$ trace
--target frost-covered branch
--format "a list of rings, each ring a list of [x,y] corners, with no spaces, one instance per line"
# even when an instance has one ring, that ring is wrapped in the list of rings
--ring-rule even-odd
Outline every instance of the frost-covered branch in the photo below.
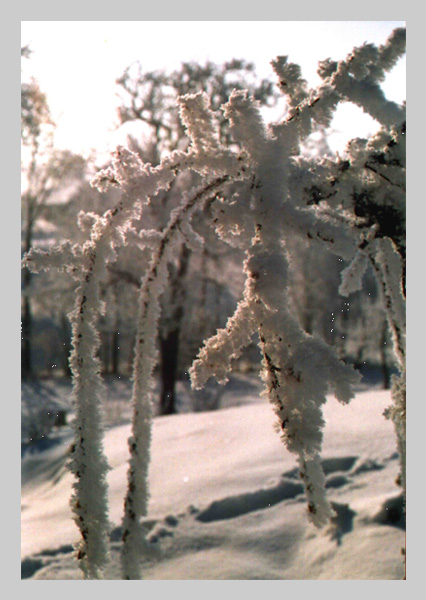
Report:
[[[310,132],[310,126],[303,128],[287,123],[282,129],[274,128],[272,137],[268,132],[253,101],[243,92],[234,92],[225,108],[225,114],[231,121],[232,130],[249,155],[252,176],[241,184],[241,190],[235,194],[231,211],[224,201],[222,210],[216,212],[215,225],[224,239],[238,237],[246,242],[246,255],[245,270],[247,277],[244,296],[226,327],[204,345],[190,372],[194,387],[202,386],[209,376],[214,375],[221,381],[225,380],[233,358],[248,344],[254,332],[258,333],[263,362],[262,376],[266,385],[266,395],[274,407],[283,439],[289,450],[297,455],[307,494],[310,519],[318,526],[324,525],[331,516],[331,507],[325,496],[324,478],[320,458],[323,421],[321,409],[330,385],[339,399],[346,402],[352,397],[351,386],[358,379],[355,372],[342,364],[327,346],[304,332],[296,319],[292,316],[288,301],[288,251],[285,244],[285,233],[296,228],[306,237],[313,236],[312,231],[327,223],[296,210],[291,201],[289,176],[293,171],[291,159],[298,143]],[[337,240],[344,235],[337,227],[334,232]]]
[[[219,383],[224,384],[227,380],[227,375],[232,367],[232,361],[239,358],[243,349],[249,344],[253,335],[256,331],[256,324],[252,317],[249,303],[246,299],[242,299],[239,303],[234,315],[228,319],[227,323],[225,328],[218,331],[218,333],[207,341],[189,371],[193,389],[201,389],[210,377],[215,377]]]
[[[347,59],[338,63],[327,61],[321,63],[319,73],[325,80],[329,82],[340,95],[342,100],[347,100],[356,104],[378,121],[385,126],[390,126],[402,122],[405,118],[405,109],[394,102],[387,100],[380,86],[387,72],[394,66],[399,58],[405,54],[405,42],[406,36],[405,29],[400,28],[395,30],[384,45],[378,48],[372,44],[367,44],[355,49]]]
[[[320,460],[323,421],[321,408],[330,387],[340,401],[348,402],[352,395],[351,387],[358,379],[356,372],[342,364],[327,345],[304,332],[291,310],[287,300],[289,251],[285,244],[286,234],[295,233],[316,243],[325,243],[328,248],[352,263],[343,273],[342,292],[350,293],[359,287],[368,262],[374,259],[379,264],[377,274],[382,283],[397,355],[401,364],[405,353],[402,336],[405,305],[401,295],[402,267],[386,240],[374,239],[392,235],[397,242],[403,242],[398,231],[389,232],[389,201],[383,188],[383,182],[404,191],[401,175],[404,158],[400,135],[381,132],[364,147],[354,147],[359,152],[346,161],[337,160],[306,171],[299,159],[300,145],[312,132],[315,124],[329,125],[338,103],[351,100],[389,127],[402,122],[406,111],[385,99],[379,87],[385,69],[389,69],[404,51],[403,34],[398,31],[383,48],[363,47],[339,64],[322,63],[320,70],[325,82],[316,90],[309,90],[297,66],[280,57],[273,63],[282,91],[288,96],[289,114],[282,123],[266,129],[255,103],[243,92],[234,92],[224,109],[235,139],[242,144],[249,156],[250,178],[243,182],[232,198],[216,206],[215,224],[219,235],[231,244],[245,249],[247,279],[243,298],[225,328],[206,342],[190,372],[194,386],[199,387],[213,374],[222,382],[231,366],[231,361],[250,340],[254,331],[258,332],[267,396],[275,408],[283,439],[289,450],[296,453],[307,493],[310,518],[318,526],[324,525],[331,515],[330,506],[326,498]],[[353,200],[360,197],[364,171],[371,171],[379,180],[370,184],[385,206],[359,220]],[[305,197],[309,189],[317,193],[313,204]]]

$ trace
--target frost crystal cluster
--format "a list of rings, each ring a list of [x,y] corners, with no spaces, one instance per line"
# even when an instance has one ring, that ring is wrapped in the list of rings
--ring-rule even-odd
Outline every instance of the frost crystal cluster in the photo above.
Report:
[[[246,277],[243,295],[225,327],[205,342],[190,370],[193,387],[201,388],[211,376],[224,383],[234,361],[255,336],[259,343],[265,394],[274,409],[281,437],[288,450],[296,455],[306,492],[308,516],[316,526],[324,526],[333,514],[326,495],[321,460],[323,421],[322,408],[330,389],[340,403],[348,403],[353,395],[352,386],[359,378],[357,372],[339,360],[334,350],[318,338],[305,333],[289,301],[291,250],[285,240],[295,235],[310,241],[312,251],[321,244],[349,263],[342,276],[341,293],[347,295],[360,288],[367,265],[371,264],[381,289],[400,372],[393,385],[393,403],[388,412],[396,428],[405,482],[405,108],[387,100],[379,85],[405,50],[405,30],[396,29],[384,46],[363,45],[341,62],[323,61],[318,68],[323,81],[317,89],[309,89],[298,68],[282,56],[272,62],[282,93],[286,95],[289,112],[283,121],[266,127],[256,102],[244,91],[234,91],[223,108],[238,150],[221,147],[217,122],[204,93],[179,97],[181,119],[191,143],[187,152],[173,152],[155,168],[142,162],[130,151],[119,147],[110,166],[98,174],[92,184],[102,190],[111,185],[122,186],[119,205],[102,216],[81,215],[81,226],[91,225],[89,240],[81,247],[66,243],[48,253],[31,251],[23,262],[34,271],[49,268],[67,269],[78,282],[75,310],[70,316],[73,327],[73,350],[71,358],[76,411],[75,438],[70,466],[76,478],[71,506],[82,537],[77,556],[86,578],[100,577],[108,557],[107,462],[102,449],[101,407],[103,391],[96,351],[99,345],[96,322],[101,309],[98,282],[125,242],[152,248],[151,263],[141,283],[133,378],[133,425],[129,445],[130,456],[123,522],[122,573],[123,579],[140,579],[139,557],[145,542],[140,520],[147,513],[148,479],[154,380],[153,374],[157,358],[157,330],[160,313],[160,296],[167,286],[168,263],[179,246],[200,247],[203,241],[191,226],[192,214],[209,203],[214,215],[213,224],[218,236],[245,253],[244,271]],[[378,133],[369,140],[353,139],[344,157],[307,158],[301,148],[315,130],[330,126],[336,107],[343,102],[354,102],[382,125]],[[169,225],[160,233],[146,230],[137,235],[131,224],[160,189],[167,189],[179,172],[190,169],[202,176],[205,184],[183,197],[181,206],[170,215]]]

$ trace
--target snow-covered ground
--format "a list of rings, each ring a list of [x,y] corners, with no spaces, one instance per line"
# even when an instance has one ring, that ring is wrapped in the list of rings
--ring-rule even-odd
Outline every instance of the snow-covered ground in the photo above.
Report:
[[[148,516],[145,520],[148,542],[146,554],[142,558],[144,579],[151,580],[396,580],[404,578],[403,546],[405,534],[401,491],[396,482],[399,470],[393,426],[381,415],[390,402],[390,393],[379,389],[360,391],[349,406],[341,406],[331,396],[325,408],[324,461],[328,491],[337,515],[329,527],[318,531],[308,522],[303,490],[292,456],[288,454],[274,429],[274,416],[270,407],[258,394],[259,386],[247,378],[234,382],[225,394],[220,410],[155,418],[150,473],[151,497]],[[22,458],[22,531],[21,538],[22,578],[58,580],[82,579],[73,555],[73,544],[79,536],[68,506],[73,476],[65,468],[71,435],[66,427],[58,430],[42,450],[26,448]],[[115,388],[116,403],[110,395],[109,414],[110,425],[106,428],[105,448],[111,468],[109,475],[111,532],[111,561],[105,579],[119,579],[120,528],[128,459],[127,440],[131,429],[127,421],[129,409],[125,400],[118,398],[124,388]]]

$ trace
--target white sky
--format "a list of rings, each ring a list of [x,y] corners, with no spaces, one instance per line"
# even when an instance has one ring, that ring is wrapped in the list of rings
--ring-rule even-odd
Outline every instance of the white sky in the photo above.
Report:
[[[242,58],[255,62],[259,76],[275,78],[269,62],[278,55],[288,54],[290,60],[301,65],[304,76],[312,86],[319,82],[316,70],[318,61],[327,58],[342,59],[357,45],[367,42],[382,44],[395,27],[404,26],[404,22],[382,21],[99,21],[22,21],[21,26],[21,45],[29,44],[33,52],[30,60],[23,61],[23,77],[31,75],[39,80],[41,89],[46,93],[53,118],[57,124],[56,145],[86,154],[92,147],[101,151],[111,150],[125,139],[113,133],[118,103],[116,80],[133,61],[140,60],[145,70],[177,68],[182,61],[193,60],[203,62],[207,59],[220,63],[233,58]],[[358,112],[343,108],[334,124],[336,129],[346,131],[345,136],[366,135],[375,128],[370,118],[359,119]],[[405,58],[395,68],[384,85],[387,96],[398,102],[405,100]],[[343,138],[337,135],[334,142],[338,146]]]

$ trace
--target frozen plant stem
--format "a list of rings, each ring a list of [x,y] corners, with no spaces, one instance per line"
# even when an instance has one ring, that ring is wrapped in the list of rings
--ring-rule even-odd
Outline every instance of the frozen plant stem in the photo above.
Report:
[[[146,543],[140,519],[147,514],[147,507],[149,498],[148,485],[148,472],[150,452],[152,416],[152,395],[154,384],[153,372],[157,363],[157,343],[158,321],[160,317],[160,297],[167,283],[168,271],[168,263],[178,245],[185,241],[181,232],[184,222],[188,220],[193,210],[206,196],[217,192],[223,184],[227,182],[229,176],[223,176],[216,179],[185,200],[179,209],[172,214],[170,222],[158,243],[158,247],[154,252],[149,269],[143,280],[140,293],[133,374],[133,382],[132,399],[133,405],[132,434],[128,441],[130,455],[128,473],[128,486],[124,506],[122,549],[121,559],[122,567],[122,578],[126,580],[141,579],[140,561]]]
[[[100,373],[100,364],[96,354],[99,347],[99,337],[94,324],[97,318],[96,303],[92,301],[98,294],[97,283],[93,275],[96,259],[96,250],[92,249],[88,254],[88,265],[75,311],[72,317],[73,337],[73,350],[70,361],[73,378],[73,393],[76,415],[74,422],[74,439],[69,466],[75,477],[71,505],[74,515],[74,519],[81,533],[81,540],[77,548],[77,558],[86,579],[99,579],[108,559],[108,534],[109,526],[106,475],[109,467],[103,452],[103,433],[102,414],[100,408],[104,391]]]

